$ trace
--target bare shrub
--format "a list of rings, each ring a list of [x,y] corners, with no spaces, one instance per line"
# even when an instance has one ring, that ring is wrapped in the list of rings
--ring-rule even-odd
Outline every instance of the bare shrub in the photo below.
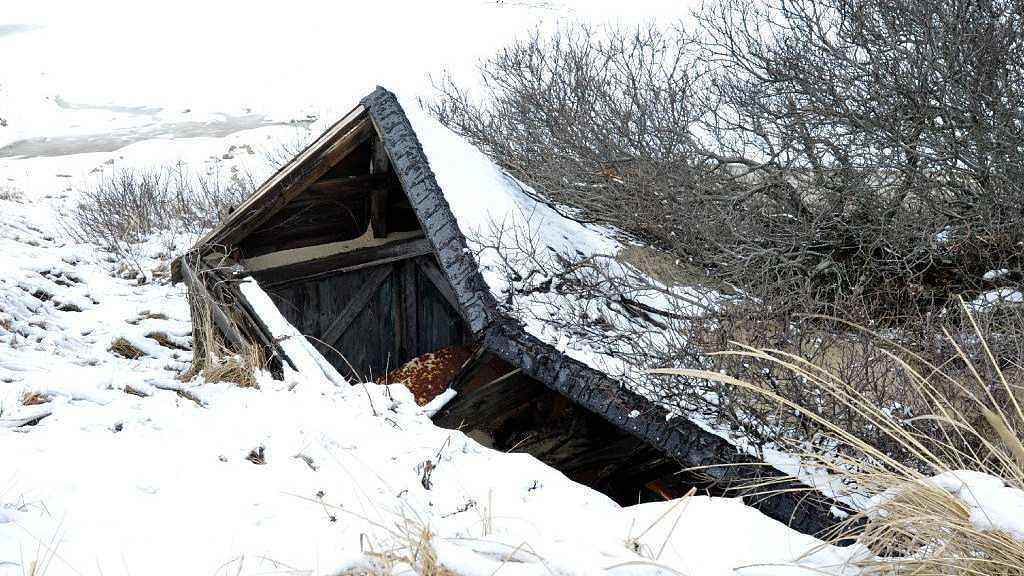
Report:
[[[314,140],[316,135],[312,130],[310,124],[304,123],[296,126],[288,138],[277,139],[271,146],[263,150],[263,158],[266,164],[275,170],[280,168],[296,157]]]
[[[712,254],[719,262],[718,272],[734,282],[759,289],[806,294],[821,302],[817,311],[842,315],[864,309],[878,320],[944,304],[955,294],[977,292],[1005,285],[1020,287],[1024,231],[1017,223],[1024,214],[1024,81],[1024,6],[1014,1],[967,3],[951,0],[915,0],[895,3],[878,0],[803,0],[758,4],[725,0],[702,13],[701,59],[714,63],[707,91],[715,107],[706,128],[723,153],[749,159],[735,185],[704,202],[700,215],[723,227],[717,238],[734,255]],[[1007,270],[1002,276],[985,277],[992,270]]]
[[[437,97],[426,105],[441,121],[482,148],[511,173],[534,187],[544,198],[571,209],[577,219],[612,223],[648,242],[665,247],[687,243],[692,213],[686,190],[701,187],[711,171],[691,130],[703,115],[700,105],[692,98],[700,70],[692,65],[693,40],[680,28],[662,30],[653,26],[635,30],[591,28],[579,25],[546,37],[539,32],[503,50],[480,66],[480,96],[448,77],[436,83]]]
[[[496,222],[472,237],[479,259],[503,279],[502,305],[515,316],[533,324],[547,326],[579,345],[624,362],[624,366],[610,368],[611,374],[673,412],[680,412],[714,424],[754,447],[777,448],[799,442],[810,448],[828,440],[819,418],[854,432],[877,448],[909,463],[913,457],[849,404],[831,402],[799,375],[780,369],[777,364],[742,356],[713,354],[738,342],[807,359],[835,374],[858,395],[908,420],[925,414],[928,408],[915,397],[896,346],[913,352],[923,362],[940,367],[959,383],[939,389],[949,403],[970,413],[972,398],[964,389],[1007,405],[1015,401],[998,387],[974,389],[974,365],[989,382],[995,382],[996,369],[1012,388],[1024,389],[1024,371],[1018,360],[1024,356],[1024,306],[1016,302],[971,302],[970,317],[953,308],[906,323],[899,331],[887,328],[861,329],[831,317],[778,313],[763,302],[687,274],[666,283],[665,256],[637,256],[634,249],[618,254],[561,254],[545,249],[537,237],[540,224],[528,218],[519,227]],[[760,394],[709,379],[674,380],[652,379],[642,374],[644,369],[678,366],[726,372],[813,410],[817,418],[781,409]],[[977,345],[979,333],[998,362],[989,362]],[[979,431],[988,428],[979,414],[973,424]]]
[[[1004,1],[974,5],[947,0],[913,0],[895,5],[881,0],[803,0],[753,5],[741,0],[725,0],[699,13],[699,36],[651,25],[638,30],[571,28],[518,41],[481,65],[480,89],[472,92],[449,79],[439,83],[436,100],[427,105],[442,122],[470,139],[549,200],[575,208],[576,217],[610,222],[631,236],[671,252],[759,298],[795,294],[790,310],[893,321],[948,303],[952,295],[1020,285],[1024,229],[1015,224],[1024,216],[1024,107],[1024,36],[1020,3]]]
[[[974,326],[960,313],[959,294],[971,302],[978,330],[1000,358],[998,368],[1015,385],[1023,384],[1019,362],[1024,350],[1024,250],[1024,122],[1024,37],[1019,2],[960,3],[953,0],[806,0],[760,3],[724,0],[698,13],[698,35],[654,25],[633,29],[567,28],[518,41],[481,64],[479,88],[469,89],[450,78],[437,83],[437,97],[426,105],[443,123],[473,141],[541,197],[576,219],[610,224],[640,248],[595,258],[545,256],[516,234],[492,230],[484,235],[512,237],[511,246],[483,238],[484,249],[502,252],[510,292],[506,303],[637,367],[682,366],[726,370],[815,409],[819,417],[840,424],[897,457],[912,458],[855,411],[808,388],[803,379],[750,359],[707,355],[739,342],[812,359],[840,375],[856,392],[909,419],[926,408],[909,395],[904,367],[874,335],[851,329],[847,322],[862,324],[962,379],[973,378],[968,365],[955,358],[976,339]],[[632,382],[669,406],[731,429],[756,444],[770,445],[783,439],[824,442],[817,420],[783,410],[759,395],[705,380],[682,383]],[[548,288],[573,297],[578,305],[548,312],[534,302]],[[955,404],[971,401],[957,388],[944,391]],[[992,392],[994,400],[1011,403],[1012,398]]]
[[[135,246],[160,232],[198,234],[212,227],[246,198],[256,186],[248,175],[236,172],[224,177],[216,171],[209,173],[194,173],[181,163],[175,166],[151,170],[125,169],[100,176],[93,187],[83,192],[70,217],[67,227],[76,240],[93,243],[111,251],[123,261],[133,262],[137,261]]]
[[[24,196],[21,190],[9,184],[0,185],[0,201],[9,201],[17,203],[22,203],[24,200]]]

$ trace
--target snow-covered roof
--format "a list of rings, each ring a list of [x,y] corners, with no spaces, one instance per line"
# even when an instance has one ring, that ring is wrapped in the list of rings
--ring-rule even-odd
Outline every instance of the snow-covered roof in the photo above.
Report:
[[[230,217],[197,245],[197,249],[241,240],[246,222],[260,222],[261,213],[297,193],[295,182],[311,172],[369,118],[459,304],[469,329],[491,352],[577,404],[642,439],[687,466],[746,463],[752,466],[722,466],[706,471],[724,485],[770,474],[755,458],[706,426],[669,411],[640,390],[625,385],[621,375],[634,369],[608,349],[600,349],[566,330],[558,318],[568,309],[602,308],[595,312],[611,320],[611,326],[636,320],[599,299],[589,302],[551,290],[531,290],[527,298],[517,298],[510,281],[508,255],[494,248],[495,232],[513,244],[529,244],[534,252],[522,264],[537,264],[536,258],[566,260],[604,255],[609,265],[631,274],[641,274],[612,258],[624,247],[610,230],[576,222],[537,198],[532,190],[506,173],[479,150],[421,110],[413,101],[403,100],[380,87],[362,100],[359,106],[270,179]],[[764,513],[813,531],[824,527],[825,514],[810,505],[796,505],[806,495],[785,492],[756,504]],[[511,277],[531,275],[529,270],[514,270]],[[637,297],[658,298],[655,292]]]

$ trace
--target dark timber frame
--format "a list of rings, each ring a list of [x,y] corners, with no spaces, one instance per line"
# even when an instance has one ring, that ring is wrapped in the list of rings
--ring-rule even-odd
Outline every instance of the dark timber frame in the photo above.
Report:
[[[739,450],[729,442],[682,417],[668,418],[664,409],[628,389],[609,376],[563,354],[526,332],[519,322],[505,314],[484,281],[409,120],[394,95],[380,87],[269,180],[193,248],[188,257],[174,262],[173,277],[186,281],[192,290],[207,290],[211,282],[229,287],[231,278],[204,263],[215,259],[232,264],[241,275],[252,275],[267,292],[355,277],[359,287],[326,326],[320,325],[303,333],[319,332],[319,340],[337,339],[375,297],[385,304],[380,313],[400,314],[401,346],[412,352],[427,346],[416,341],[425,296],[414,292],[427,285],[433,298],[454,310],[462,328],[449,338],[474,343],[476,351],[450,383],[461,394],[434,418],[439,424],[468,429],[488,426],[484,420],[497,418],[536,426],[536,433],[511,440],[575,478],[604,490],[620,501],[636,500],[619,488],[634,486],[629,479],[659,477],[677,489],[694,485],[719,495],[728,489],[765,514],[812,534],[834,525],[826,500]],[[364,198],[369,246],[260,270],[247,270],[245,259],[333,240],[332,222],[302,215],[301,206],[324,199],[340,203],[360,194]],[[233,319],[216,322],[229,341],[245,338],[259,342],[281,363],[289,360],[260,327],[260,320],[245,310],[244,298],[233,297]],[[342,175],[336,165],[350,155],[364,154],[366,173]],[[416,217],[396,232],[395,210],[409,210]],[[771,496],[757,495],[766,481],[780,482]],[[560,422],[572,422],[574,433],[549,428]],[[679,473],[679,469],[705,467],[700,476]],[[276,222],[296,222],[305,235]]]

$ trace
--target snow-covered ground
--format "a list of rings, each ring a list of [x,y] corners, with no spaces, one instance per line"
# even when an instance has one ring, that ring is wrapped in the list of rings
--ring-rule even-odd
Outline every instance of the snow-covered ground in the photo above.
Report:
[[[700,497],[624,508],[523,454],[504,454],[481,447],[459,432],[436,428],[401,386],[336,386],[291,375],[285,382],[263,378],[258,389],[178,379],[190,361],[190,327],[184,289],[166,282],[167,260],[188,242],[181,234],[153,239],[139,250],[146,279],[142,284],[100,249],[70,239],[65,216],[96,177],[124,167],[153,168],[184,162],[197,170],[266,172],[261,152],[281,140],[295,140],[295,125],[319,128],[378,83],[417,93],[425,84],[425,73],[463,67],[533,24],[602,13],[659,14],[676,3],[659,3],[647,12],[611,2],[464,2],[443,3],[332,4],[300,3],[285,13],[259,12],[248,3],[150,6],[48,2],[5,8],[0,25],[0,119],[0,260],[0,575],[187,574],[329,574],[409,555],[409,542],[427,541],[444,565],[460,574],[728,574],[745,565],[744,573],[776,574],[804,569],[778,567],[816,549],[803,563],[838,573],[851,551],[829,548],[731,500]],[[406,38],[390,50],[365,50],[381,28],[362,22],[401,12],[384,38]],[[145,354],[130,360],[109,350],[115,339],[125,338]]]
[[[267,138],[267,128],[239,133],[231,138],[142,142],[114,152],[3,161],[9,199],[0,200],[0,496],[0,574],[333,573],[368,561],[428,528],[441,562],[463,574],[491,574],[498,570],[526,574],[652,573],[727,574],[736,566],[788,562],[819,544],[733,501],[695,497],[681,501],[622,508],[599,493],[575,484],[527,455],[493,452],[457,432],[434,427],[403,387],[335,387],[294,378],[281,382],[264,377],[259,390],[177,379],[189,360],[189,324],[183,288],[167,284],[164,274],[171,242],[152,241],[142,261],[150,282],[118,277],[119,268],[106,253],[68,239],[60,215],[74,200],[76,187],[112,157],[121,165],[185,158],[200,163],[222,148]],[[123,359],[107,349],[117,337],[124,337],[146,353],[139,359]],[[815,564],[838,565],[845,553],[826,548],[813,556]],[[147,336],[166,333],[170,348]],[[773,568],[750,569],[752,573],[779,573]]]

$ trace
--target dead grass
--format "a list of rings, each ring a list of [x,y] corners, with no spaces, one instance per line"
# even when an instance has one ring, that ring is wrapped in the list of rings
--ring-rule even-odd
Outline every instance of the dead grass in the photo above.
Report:
[[[152,312],[148,311],[142,311],[137,318],[128,321],[129,324],[136,325],[140,323],[141,321],[149,319],[158,320],[167,320],[168,316],[165,314],[157,312]]]
[[[741,346],[725,355],[772,363],[802,379],[809,388],[819,393],[822,400],[847,406],[912,457],[913,464],[879,449],[875,444],[821,416],[812,406],[804,406],[759,384],[710,371],[666,369],[659,372],[717,381],[739,390],[756,393],[780,407],[815,421],[828,435],[832,449],[799,453],[805,463],[828,473],[871,505],[839,526],[834,541],[854,539],[878,555],[859,562],[863,574],[880,574],[1021,576],[1024,572],[1024,543],[997,529],[980,529],[973,522],[962,499],[928,480],[932,475],[970,469],[999,478],[1010,487],[1024,490],[1024,410],[968,310],[967,313],[978,336],[976,340],[990,366],[979,366],[950,336],[958,361],[975,379],[967,383],[960,377],[897,345],[889,356],[905,370],[910,393],[929,413],[907,420],[887,406],[877,405],[871,398],[825,368],[783,351]],[[952,388],[971,403],[966,406],[943,391]]]
[[[240,353],[233,352],[223,346],[215,353],[210,352],[202,362],[198,372],[207,382],[225,382],[232,383],[240,387],[258,387],[257,372],[263,368],[265,364],[262,354],[258,346],[249,345]]]
[[[47,395],[37,391],[27,390],[22,396],[20,400],[21,404],[25,406],[38,405],[47,403],[52,399]]]
[[[153,340],[163,347],[176,350],[188,350],[188,348],[172,340],[166,332],[158,331],[146,333],[145,337]]]
[[[632,266],[646,275],[657,280],[667,286],[683,286],[706,285],[711,281],[700,269],[680,261],[679,257],[648,246],[634,245],[627,245],[617,253],[616,259]]]
[[[233,383],[240,387],[258,387],[257,373],[267,365],[262,350],[258,345],[250,343],[236,351],[227,346],[213,322],[210,304],[190,291],[189,300],[192,313],[193,333],[193,354],[192,367],[181,376],[182,380],[187,380],[199,375],[209,382],[226,382]]]
[[[427,525],[412,519],[404,518],[388,531],[395,537],[395,545],[381,550],[370,549],[365,551],[368,561],[364,564],[341,571],[340,576],[389,576],[399,573],[412,573],[418,576],[458,576],[458,573],[445,566],[439,561],[434,544],[434,534]]]
[[[134,360],[145,356],[144,352],[129,341],[123,337],[119,337],[113,340],[108,350],[110,352],[121,357]]]

